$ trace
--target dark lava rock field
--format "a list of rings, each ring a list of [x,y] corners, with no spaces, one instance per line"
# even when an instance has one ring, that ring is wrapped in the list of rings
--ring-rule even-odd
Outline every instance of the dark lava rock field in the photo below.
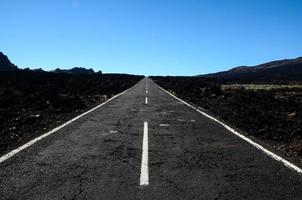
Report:
[[[3,154],[39,135],[44,133],[94,106],[127,89],[134,85],[144,77],[140,76],[119,74],[73,74],[29,71],[20,70],[16,71],[0,72],[0,154]]]

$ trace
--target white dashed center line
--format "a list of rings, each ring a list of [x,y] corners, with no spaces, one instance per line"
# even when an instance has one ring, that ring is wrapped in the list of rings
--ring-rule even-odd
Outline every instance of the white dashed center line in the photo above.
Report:
[[[115,130],[110,130],[110,133],[117,133],[117,131]]]
[[[149,179],[148,162],[148,122],[144,122],[143,137],[142,155],[141,169],[140,180],[140,186],[145,186],[149,185]]]
[[[148,97],[145,97],[145,104],[148,104]]]

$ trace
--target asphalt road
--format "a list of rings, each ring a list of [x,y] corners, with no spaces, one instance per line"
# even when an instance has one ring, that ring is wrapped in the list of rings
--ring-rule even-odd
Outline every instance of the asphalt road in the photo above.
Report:
[[[166,93],[148,79],[144,79],[132,89],[97,109],[15,155],[0,164],[0,199],[99,199],[140,199],[202,199],[209,200],[220,199],[288,200],[302,200],[302,175],[278,162],[231,133],[215,122],[207,118]]]

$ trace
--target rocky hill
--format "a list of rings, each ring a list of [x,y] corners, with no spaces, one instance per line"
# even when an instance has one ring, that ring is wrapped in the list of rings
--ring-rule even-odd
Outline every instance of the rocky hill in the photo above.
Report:
[[[7,56],[5,55],[1,52],[0,53],[0,71],[17,71],[18,69],[18,67],[11,63]]]

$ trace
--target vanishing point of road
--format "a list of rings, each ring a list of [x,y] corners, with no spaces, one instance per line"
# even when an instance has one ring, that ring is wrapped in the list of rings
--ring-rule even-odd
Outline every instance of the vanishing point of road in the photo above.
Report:
[[[229,131],[220,124],[206,117],[177,99],[168,94],[149,79],[145,78],[132,88],[104,104],[67,124],[40,140],[29,145],[21,151],[17,150],[13,156],[8,156],[0,162],[0,199],[87,199],[91,200],[110,199],[137,200],[145,199],[154,200],[177,199],[220,200],[224,199],[283,200],[302,200],[302,174],[284,165]]]

